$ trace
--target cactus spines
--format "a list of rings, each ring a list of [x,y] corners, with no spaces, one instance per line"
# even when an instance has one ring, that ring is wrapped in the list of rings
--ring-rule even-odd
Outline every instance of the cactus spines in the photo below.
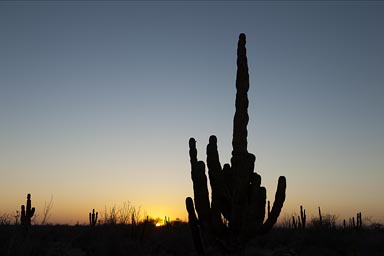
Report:
[[[256,157],[247,151],[247,125],[249,120],[248,111],[248,102],[249,76],[245,44],[246,40],[245,34],[240,34],[238,43],[237,56],[237,66],[235,112],[233,123],[232,154],[231,164],[221,165],[217,148],[217,139],[215,135],[210,136],[206,150],[208,175],[211,188],[211,204],[210,202],[204,161],[198,161],[197,154],[196,141],[193,137],[189,139],[189,151],[191,167],[191,176],[193,183],[194,199],[187,197],[186,206],[189,216],[189,222],[196,248],[199,254],[204,254],[204,249],[225,252],[241,249],[252,237],[264,234],[270,230],[275,224],[283,206],[285,200],[286,180],[284,176],[279,177],[275,198],[272,207],[266,199],[266,188],[261,186],[261,176],[254,171]]]
[[[33,207],[31,207],[31,195],[29,192],[27,195],[27,199],[26,208],[25,205],[23,205],[21,207],[21,213],[20,218],[21,224],[27,227],[31,226],[31,219],[33,216],[35,212],[35,208]]]
[[[89,214],[89,218],[90,226],[95,226],[97,222],[98,214],[98,212],[95,213],[95,209],[93,209],[91,214],[90,212]]]

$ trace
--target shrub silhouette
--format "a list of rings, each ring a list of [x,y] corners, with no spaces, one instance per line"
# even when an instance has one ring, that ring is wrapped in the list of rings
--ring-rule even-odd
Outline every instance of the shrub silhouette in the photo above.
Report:
[[[329,230],[335,230],[337,225],[336,224],[337,216],[333,214],[329,214],[323,215],[319,206],[318,209],[318,213],[319,217],[317,219],[316,217],[311,219],[312,228],[316,229]]]
[[[210,251],[216,254],[242,250],[246,243],[255,236],[265,234],[274,226],[280,213],[285,200],[286,180],[284,176],[279,177],[275,200],[265,222],[266,206],[266,189],[261,186],[261,176],[254,171],[256,157],[247,151],[247,125],[249,120],[248,111],[248,102],[249,76],[245,44],[246,40],[245,34],[240,34],[237,51],[237,67],[235,112],[233,126],[232,153],[231,164],[225,164],[222,169],[217,149],[217,138],[213,134],[210,138],[206,149],[208,173],[212,192],[210,204],[204,162],[197,159],[196,139],[190,138],[189,142],[189,151],[194,194],[194,201],[189,196],[186,200],[186,206],[189,216],[189,222],[196,248],[199,254],[203,255]]]
[[[23,205],[21,207],[21,213],[20,220],[22,225],[28,227],[32,226],[31,225],[31,219],[33,216],[35,212],[35,208],[33,207],[31,207],[31,194],[27,194],[27,199],[26,208],[25,205]]]

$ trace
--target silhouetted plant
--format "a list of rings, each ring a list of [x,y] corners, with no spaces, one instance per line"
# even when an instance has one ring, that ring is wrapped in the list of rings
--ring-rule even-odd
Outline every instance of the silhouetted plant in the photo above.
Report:
[[[295,216],[292,216],[292,229],[297,229],[298,227]]]
[[[139,216],[137,211],[133,211],[132,214],[131,218],[130,231],[131,239],[134,240],[143,241],[147,234],[148,228],[149,224],[152,223],[154,227],[156,225],[152,222],[150,221],[148,216],[142,221],[139,220]]]
[[[318,207],[319,221],[319,225],[322,226],[322,216],[320,206]]]
[[[48,202],[45,202],[43,210],[43,218],[40,224],[41,225],[45,225],[48,221],[50,217],[50,213],[53,207],[53,198],[51,195],[51,198],[48,204],[46,203]]]
[[[362,227],[362,217],[361,212],[358,212],[357,214],[357,218],[356,229],[361,229]]]
[[[89,218],[90,226],[95,226],[97,222],[98,216],[98,212],[95,213],[95,209],[93,209],[91,214],[90,212],[89,214]]]
[[[35,212],[35,208],[33,207],[31,207],[31,194],[27,194],[27,199],[26,208],[25,205],[23,205],[21,207],[21,214],[20,219],[21,225],[28,227],[31,226],[31,219],[33,216]]]
[[[20,212],[16,210],[16,215],[14,215],[15,221],[15,225],[18,225],[19,223],[20,216]]]
[[[233,125],[232,153],[231,164],[225,164],[222,169],[217,149],[217,140],[216,136],[210,136],[206,151],[208,172],[212,195],[210,204],[204,162],[197,159],[196,139],[190,138],[189,142],[189,151],[194,194],[194,201],[189,196],[186,200],[186,207],[189,214],[189,222],[196,248],[199,254],[203,255],[207,251],[213,250],[213,253],[235,251],[241,250],[246,243],[255,236],[265,234],[274,226],[280,213],[285,200],[286,180],[283,175],[279,179],[274,204],[269,212],[267,220],[264,222],[266,210],[266,189],[261,186],[261,176],[254,171],[256,157],[247,151],[247,147],[248,101],[249,78],[245,44],[246,40],[245,34],[240,34],[237,51],[236,101],[235,106],[236,108]]]
[[[301,225],[302,229],[305,229],[306,225],[306,214],[305,210],[301,204],[300,209],[300,215]]]
[[[5,213],[1,214],[0,215],[0,225],[10,225],[11,223],[11,218],[12,220],[11,214]]]
[[[305,229],[306,225],[306,215],[305,210],[301,204],[300,209],[300,214],[301,215],[297,216],[297,220],[296,221],[296,217],[294,214],[292,217],[291,225],[289,225],[289,228],[294,229]]]
[[[337,216],[332,214],[327,214],[323,216],[323,215],[321,212],[321,210],[319,206],[318,208],[319,216],[320,217],[311,219],[312,227],[316,229],[326,229],[330,230],[332,229],[336,229],[336,224]]]
[[[170,217],[165,216],[164,221],[164,226],[170,226],[171,223],[170,218]]]
[[[123,201],[123,205],[118,207],[115,205],[109,209],[109,211],[108,212],[106,205],[105,208],[104,214],[102,214],[103,221],[101,221],[105,224],[121,224],[126,225],[134,223],[139,222],[141,218],[141,211],[140,207],[136,207],[133,205],[128,201],[124,202]]]
[[[270,202],[268,199],[267,204],[267,217],[269,217],[270,213]]]
[[[356,215],[356,222],[354,217],[350,218],[349,219],[349,223],[348,227],[354,229],[361,229],[362,227],[362,217],[361,212],[358,212]],[[343,221],[343,228],[346,229],[347,227],[345,219]]]

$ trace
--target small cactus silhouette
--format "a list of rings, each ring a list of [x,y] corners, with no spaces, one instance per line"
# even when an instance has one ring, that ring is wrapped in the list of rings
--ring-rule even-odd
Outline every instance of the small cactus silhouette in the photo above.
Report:
[[[26,208],[25,205],[21,205],[21,212],[20,219],[21,225],[28,227],[31,226],[31,219],[33,216],[35,212],[35,208],[33,207],[31,207],[31,194],[28,193],[27,195],[27,199]]]
[[[306,214],[305,210],[301,204],[300,209],[300,216],[301,228],[304,229],[305,229],[306,225]]]
[[[319,219],[319,225],[322,226],[323,224],[323,220],[321,210],[319,205],[318,209]]]
[[[90,224],[91,226],[95,226],[97,222],[98,214],[98,212],[95,213],[95,209],[93,209],[91,214],[90,212],[89,214],[89,218]]]
[[[356,225],[356,229],[361,229],[362,227],[362,217],[361,212],[358,212],[357,215],[357,219],[356,217],[357,222]]]
[[[268,209],[266,222],[264,221],[266,213],[266,189],[261,186],[261,176],[254,171],[256,157],[247,151],[247,125],[249,120],[248,111],[248,100],[249,78],[245,44],[246,40],[245,34],[240,34],[238,43],[237,56],[237,67],[236,86],[237,90],[235,103],[236,107],[233,124],[232,154],[231,163],[221,166],[217,149],[217,137],[212,135],[206,148],[208,172],[211,189],[211,202],[210,204],[204,162],[197,159],[196,139],[190,138],[189,142],[189,151],[191,167],[191,175],[193,183],[194,201],[189,196],[186,200],[186,207],[189,214],[189,223],[196,249],[200,255],[205,255],[206,250],[218,254],[227,254],[234,251],[242,250],[244,245],[255,236],[265,234],[274,226],[280,213],[285,200],[286,180],[284,176],[279,177],[275,200],[272,209]]]

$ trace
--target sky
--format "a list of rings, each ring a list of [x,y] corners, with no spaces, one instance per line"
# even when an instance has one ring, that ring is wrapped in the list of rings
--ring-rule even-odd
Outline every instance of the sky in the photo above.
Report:
[[[237,39],[240,33],[246,33],[250,81],[249,100],[248,151],[256,155],[256,170],[262,177],[262,183],[267,189],[267,198],[273,200],[278,177],[283,174],[287,179],[287,196],[280,219],[299,213],[299,206],[303,204],[309,219],[317,216],[317,207],[321,206],[322,212],[337,215],[339,222],[361,211],[364,218],[384,223],[384,32],[384,3],[376,1],[216,1],[0,1],[0,213],[15,213],[26,200],[26,193],[32,193],[32,204],[41,220],[44,203],[54,199],[49,222],[66,224],[85,223],[92,208],[100,212],[128,201],[149,216],[188,219],[184,205],[186,196],[193,196],[187,140],[191,137],[197,139],[198,159],[205,160],[205,149],[210,135],[216,134],[222,164],[230,161],[235,92]]]

